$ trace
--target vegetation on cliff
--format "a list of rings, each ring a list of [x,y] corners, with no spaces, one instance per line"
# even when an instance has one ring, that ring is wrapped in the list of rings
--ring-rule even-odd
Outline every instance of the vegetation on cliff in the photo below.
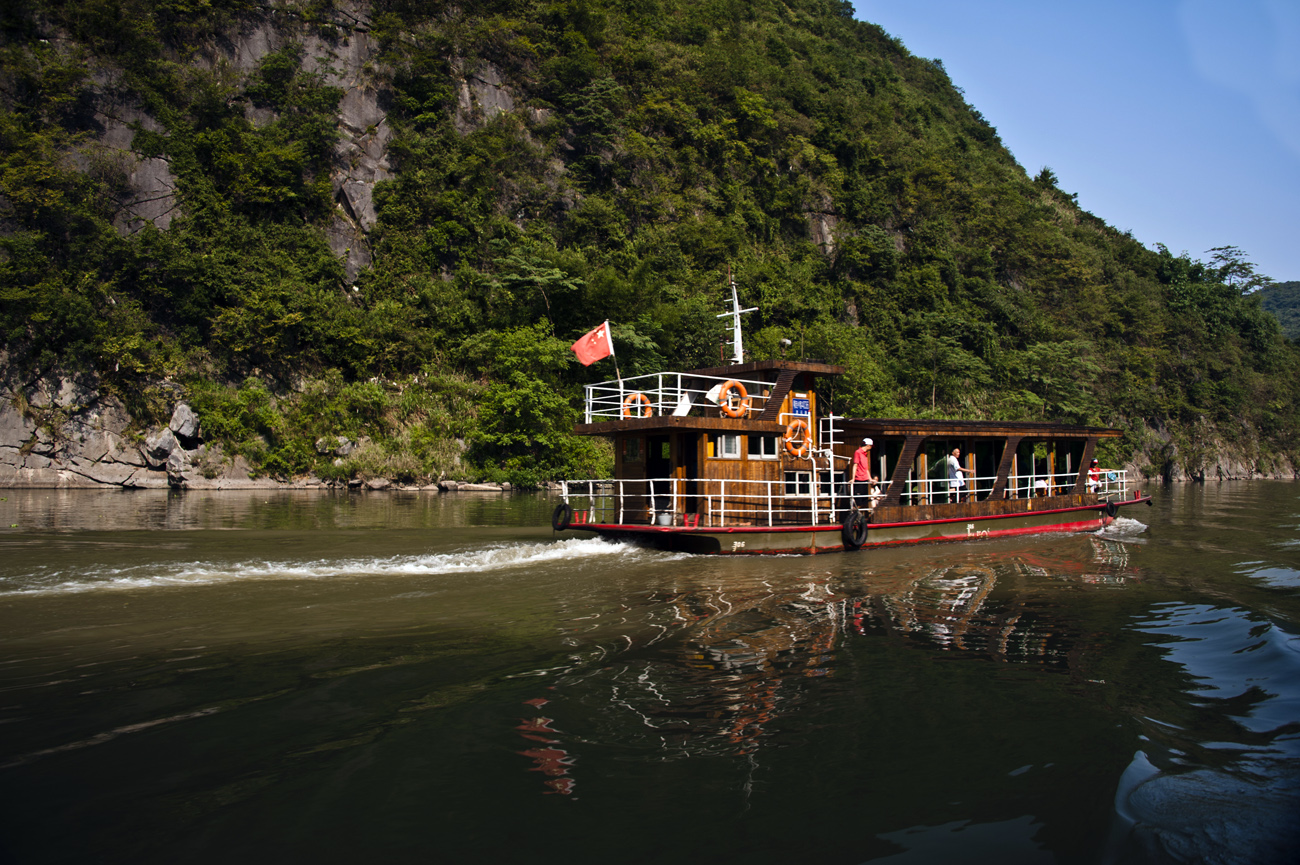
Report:
[[[1300,282],[1293,281],[1289,282],[1276,283],[1260,290],[1259,297],[1262,307],[1278,319],[1284,335],[1294,343],[1300,343]]]
[[[385,98],[394,179],[378,186],[370,265],[351,281],[326,242],[339,91],[308,61],[297,38],[265,56],[247,76],[209,60],[227,38],[260,23],[333,41],[354,38],[340,2],[305,0],[269,8],[241,0],[19,0],[0,11],[0,320],[10,361],[33,373],[57,367],[89,368],[147,418],[157,382],[182,383],[206,431],[268,473],[459,475],[532,482],[565,473],[602,470],[607,452],[570,434],[581,386],[610,372],[576,365],[567,344],[602,319],[611,320],[623,375],[717,363],[724,275],[730,267],[751,306],[747,345],[756,357],[775,356],[786,337],[796,354],[846,365],[832,398],[839,414],[1055,419],[1129,429],[1107,460],[1140,457],[1162,471],[1174,460],[1193,473],[1216,446],[1300,463],[1300,356],[1253,293],[1258,276],[1238,249],[1210,250],[1208,261],[1145,246],[1079,207],[1047,167],[1029,177],[943,71],[833,0],[497,1],[465,5],[384,0],[359,8],[379,51],[371,71]],[[127,177],[95,148],[95,105],[108,93],[142,106],[154,124],[136,123],[132,150],[165,161],[176,177],[178,209],[167,228],[114,226]],[[515,107],[488,117],[463,105],[464,80],[491,70]],[[335,434],[376,441],[366,461],[336,463],[311,443]]]

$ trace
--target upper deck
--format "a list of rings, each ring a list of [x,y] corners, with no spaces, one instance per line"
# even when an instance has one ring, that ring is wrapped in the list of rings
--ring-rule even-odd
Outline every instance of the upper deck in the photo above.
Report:
[[[773,428],[786,425],[795,417],[809,419],[817,417],[814,378],[844,374],[844,367],[812,361],[766,360],[679,372],[664,372],[586,385],[584,421],[574,429],[577,434],[609,435],[628,430],[659,428],[734,430]]]

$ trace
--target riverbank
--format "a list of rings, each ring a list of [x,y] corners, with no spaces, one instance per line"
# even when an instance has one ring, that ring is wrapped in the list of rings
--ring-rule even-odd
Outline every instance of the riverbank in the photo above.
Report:
[[[72,379],[53,379],[25,388],[11,386],[0,391],[0,489],[117,488],[207,490],[335,489],[443,492],[510,492],[511,483],[479,483],[453,478],[427,479],[418,483],[406,478],[367,475],[330,478],[308,475],[285,481],[262,475],[240,454],[227,454],[220,443],[205,440],[198,416],[184,400],[176,399],[166,425],[142,425],[119,398]],[[1135,458],[1123,465],[1130,477],[1155,482],[1300,478],[1297,460],[1265,454],[1257,445],[1232,445],[1209,431],[1190,445],[1165,429],[1148,430]],[[339,464],[359,443],[338,437],[316,441],[317,452]]]

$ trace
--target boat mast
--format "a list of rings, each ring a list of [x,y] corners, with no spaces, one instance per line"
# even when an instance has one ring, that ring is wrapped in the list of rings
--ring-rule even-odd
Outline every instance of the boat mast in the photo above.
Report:
[[[743,339],[740,314],[757,311],[757,307],[745,309],[741,309],[738,299],[738,295],[735,281],[729,265],[728,276],[731,292],[731,302],[732,310],[715,316],[719,318],[733,317],[733,338],[731,343],[733,347],[733,364],[744,364]]]

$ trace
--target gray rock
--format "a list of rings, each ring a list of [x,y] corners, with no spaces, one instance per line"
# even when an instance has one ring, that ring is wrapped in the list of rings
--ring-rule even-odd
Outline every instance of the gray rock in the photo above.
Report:
[[[249,481],[252,469],[246,459],[241,455],[236,454],[221,476],[221,480],[226,481]]]
[[[152,468],[163,468],[173,451],[181,446],[170,428],[166,428],[147,437],[141,449],[147,463]]]
[[[134,467],[115,463],[92,462],[83,466],[78,464],[75,470],[86,477],[100,484],[117,485],[122,485],[138,470]]]
[[[37,429],[35,435],[36,441],[32,448],[32,452],[38,454],[52,456],[56,455],[60,450],[59,444],[51,433],[46,429],[42,427]]]
[[[19,447],[31,438],[36,429],[36,424],[15,408],[9,400],[5,399],[0,404],[0,446],[6,446]]]
[[[192,462],[188,453],[178,446],[169,454],[165,463],[165,469],[170,480],[174,483],[179,483],[186,473],[193,470]]]
[[[502,485],[494,483],[462,483],[458,485],[458,491],[479,492],[502,492]]]
[[[444,491],[457,491],[459,487],[459,482],[452,480],[443,480],[438,482],[438,487]]]
[[[336,457],[347,457],[354,451],[357,446],[347,438],[343,436],[337,436],[338,443],[333,452]]]
[[[193,440],[199,436],[199,419],[188,404],[181,402],[176,405],[168,426],[179,438]]]
[[[51,468],[54,464],[53,460],[48,457],[38,453],[34,452],[26,454],[21,468],[27,469],[40,470]]]
[[[384,490],[391,486],[391,481],[386,478],[372,478],[365,482],[366,487],[371,490]]]
[[[153,471],[147,468],[138,468],[122,483],[123,487],[153,489],[164,489],[170,486],[169,480],[164,473]]]

